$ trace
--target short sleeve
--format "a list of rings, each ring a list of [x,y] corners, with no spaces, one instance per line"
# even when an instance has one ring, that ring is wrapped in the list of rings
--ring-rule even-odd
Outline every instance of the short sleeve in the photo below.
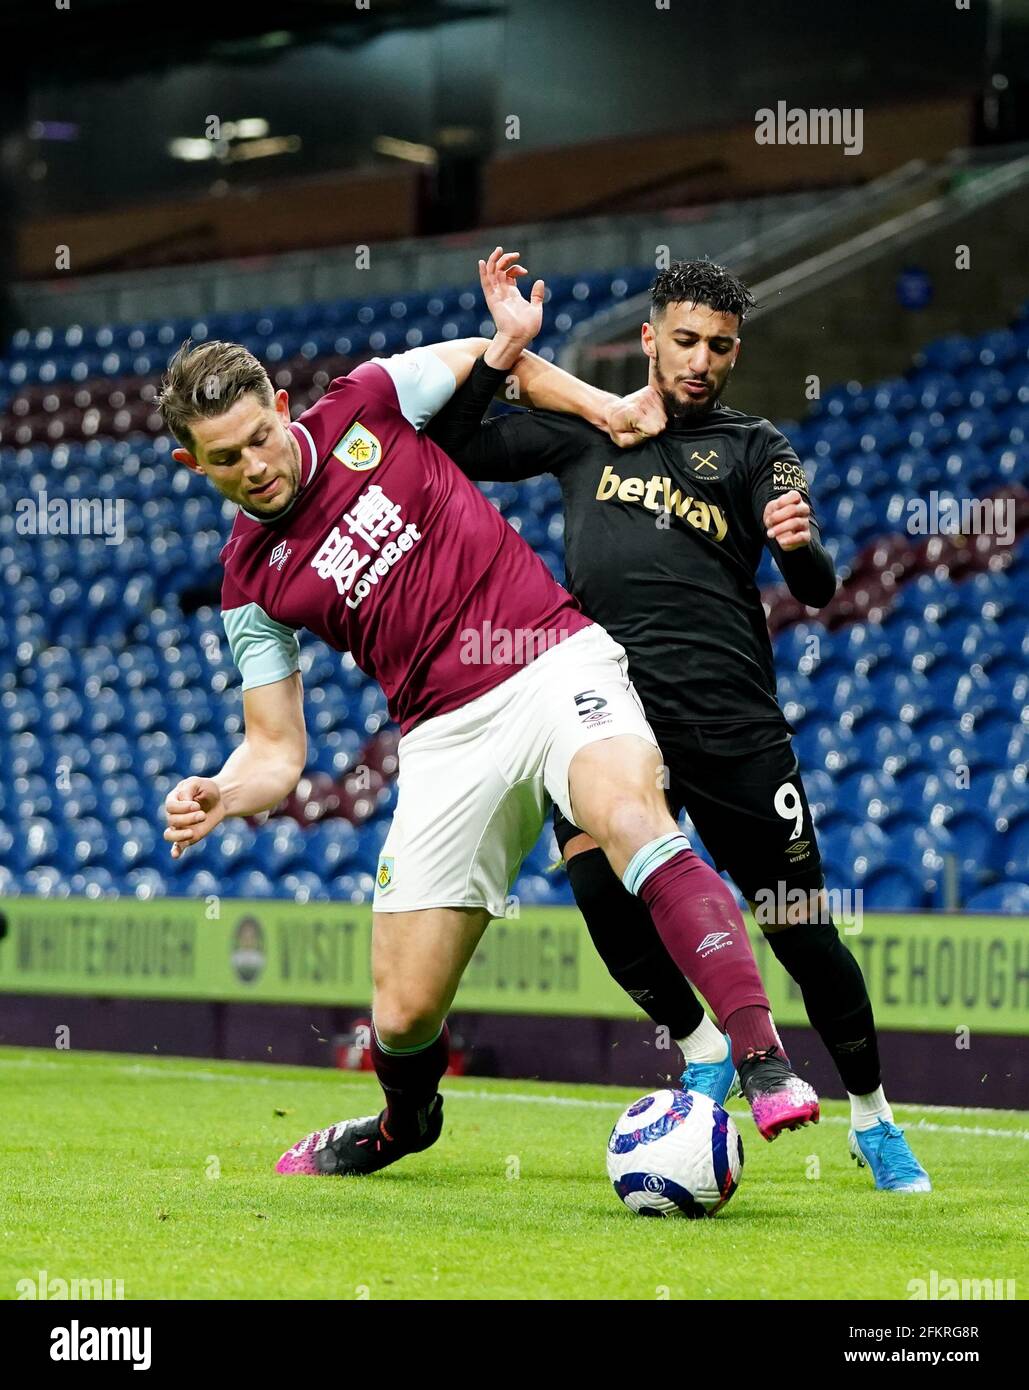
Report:
[[[450,400],[458,386],[453,371],[439,356],[428,348],[421,347],[386,358],[375,358],[351,372],[352,379],[360,381],[369,368],[373,366],[385,372],[392,381],[400,411],[413,427],[420,430]]]
[[[243,691],[270,684],[287,678],[299,669],[299,642],[295,630],[271,619],[258,604],[252,602],[227,610],[223,610],[222,619],[234,661],[241,674]]]

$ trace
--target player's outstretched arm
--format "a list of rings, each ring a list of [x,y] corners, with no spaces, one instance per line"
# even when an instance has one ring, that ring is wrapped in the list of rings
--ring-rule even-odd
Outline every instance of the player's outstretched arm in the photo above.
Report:
[[[513,481],[560,470],[579,456],[588,443],[588,433],[568,422],[574,417],[604,431],[619,448],[630,448],[663,431],[667,422],[661,395],[648,386],[622,399],[596,389],[531,353],[523,351],[513,371],[491,368],[484,356],[476,360],[466,380],[428,426],[425,432],[452,458],[467,476],[477,481]],[[521,410],[490,421],[483,418],[495,396],[547,411],[546,415]]]
[[[535,409],[575,415],[596,428],[608,432],[611,412],[621,404],[619,397],[593,386],[533,353],[524,351],[510,373],[517,384],[510,392],[508,398],[514,403]]]
[[[189,846],[198,842],[228,816],[249,816],[273,808],[296,787],[306,763],[307,748],[301,676],[297,672],[285,679],[244,691],[245,738],[214,777],[188,777],[179,782],[165,800],[168,825],[163,838],[171,844],[172,858],[179,858]]]
[[[495,397],[522,406],[578,416],[624,445],[634,443],[664,427],[663,407],[659,404],[660,426],[652,404],[642,419],[641,399],[651,387],[623,399],[596,388],[531,352],[517,341],[498,335],[492,339],[469,338],[425,346],[442,359],[453,372],[458,390],[426,431],[445,449],[444,435],[447,423],[460,414],[471,420],[473,432]]]
[[[518,280],[529,272],[517,263],[519,254],[497,247],[486,261],[479,260],[480,285],[497,331],[493,340],[471,338],[430,347],[452,368],[458,390],[428,425],[426,432],[469,476],[478,480],[512,480],[546,472],[569,461],[569,443],[561,424],[524,417],[506,417],[503,430],[480,428],[494,396],[534,409],[574,416],[607,433],[619,447],[631,447],[665,428],[666,418],[660,395],[649,386],[623,399],[596,388],[526,349],[542,325],[543,280],[536,281],[527,300],[518,289]],[[573,440],[570,452],[579,452]]]
[[[458,390],[428,432],[455,459],[472,445],[480,422],[494,396],[534,409],[574,415],[608,434],[619,447],[629,447],[663,430],[667,422],[660,394],[648,386],[623,399],[593,386],[527,350],[542,327],[545,284],[538,278],[525,299],[517,284],[529,271],[518,263],[519,252],[506,252],[498,245],[487,259],[478,261],[480,284],[496,330],[493,340],[471,338],[430,346],[452,369]]]
[[[480,364],[475,393],[462,392],[463,403],[476,402],[480,419],[493,396],[503,388],[507,400],[535,408],[573,414],[606,431],[609,413],[618,398],[583,381],[526,350],[542,328],[545,285],[540,278],[533,283],[527,298],[521,293],[518,281],[529,274],[519,263],[519,254],[496,247],[487,259],[477,262],[483,297],[496,329],[493,339],[470,338],[429,347],[452,368],[459,388],[464,387],[476,364]]]

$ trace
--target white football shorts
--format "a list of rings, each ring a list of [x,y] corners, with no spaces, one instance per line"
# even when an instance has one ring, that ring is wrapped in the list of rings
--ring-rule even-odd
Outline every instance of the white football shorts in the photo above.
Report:
[[[455,710],[424,721],[399,740],[398,805],[377,866],[374,907],[377,912],[397,912],[448,906],[487,908],[493,917],[501,917],[522,861],[539,837],[552,800],[570,820],[569,767],[576,752],[590,744],[629,733],[658,746],[628,674],[626,651],[595,623],[546,651],[495,688]]]

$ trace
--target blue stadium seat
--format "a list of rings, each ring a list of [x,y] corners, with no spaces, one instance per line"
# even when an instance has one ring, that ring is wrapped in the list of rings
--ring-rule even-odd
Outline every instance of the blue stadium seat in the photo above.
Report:
[[[304,867],[306,856],[307,834],[295,821],[288,819],[270,820],[257,829],[249,860],[273,880],[277,880],[288,872]]]
[[[329,819],[304,832],[304,866],[327,881],[338,876],[353,864],[357,856],[359,847],[358,832],[350,822],[342,819]]]
[[[319,874],[305,869],[285,873],[276,883],[281,883],[282,891],[280,895],[297,902],[330,901],[330,894],[325,879]]]
[[[182,885],[182,895],[201,901],[209,897],[219,897],[224,890],[223,883],[210,869],[203,868],[192,872],[188,879]]]
[[[168,896],[168,886],[164,877],[156,868],[132,868],[125,876],[126,891],[143,900],[153,900]]]
[[[371,901],[374,882],[372,874],[359,871],[338,876],[332,882],[330,890],[331,896],[335,900],[357,904]]]
[[[1009,882],[992,885],[979,891],[969,898],[965,905],[966,910],[973,912],[985,912],[1019,915],[1029,914],[1029,883],[1022,881]]]
[[[266,899],[276,896],[275,886],[265,873],[258,869],[245,869],[239,872],[232,873],[224,880],[232,895],[244,899]]]
[[[1001,871],[1009,878],[1016,878],[1026,874],[1029,863],[1029,814],[1023,813],[1009,823],[1007,830],[999,836],[999,852],[997,857]]]
[[[886,861],[867,875],[862,886],[864,908],[871,911],[889,911],[920,910],[927,906],[927,894],[925,886],[916,872],[904,864]]]
[[[256,832],[241,820],[224,821],[212,831],[205,842],[211,871],[218,875],[234,875],[260,867],[255,858]]]

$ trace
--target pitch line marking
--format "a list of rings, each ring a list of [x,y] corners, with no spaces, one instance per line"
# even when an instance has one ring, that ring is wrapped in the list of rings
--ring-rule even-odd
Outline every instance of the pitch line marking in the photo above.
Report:
[[[545,1095],[538,1096],[525,1093],[500,1094],[491,1092],[454,1091],[447,1089],[443,1093],[447,1099],[465,1098],[495,1101],[513,1101],[526,1103],[552,1104],[584,1108],[600,1108],[609,1110],[620,1107],[621,1103],[616,1101],[601,1101]],[[908,1121],[910,1127],[923,1131],[969,1135],[979,1137],[1014,1138],[1029,1141],[1029,1130],[1010,1130],[979,1126],[942,1125],[929,1121],[916,1121]],[[820,1123],[852,1125],[849,1117],[830,1116],[821,1117]],[[749,1110],[734,1106],[729,1112],[734,1118],[749,1115]],[[911,1109],[917,1111],[926,1107],[911,1105],[897,1108]]]
[[[612,1110],[624,1108],[621,1102],[532,1093],[448,1090],[444,1092],[447,1099],[466,1099],[562,1106],[571,1108]],[[244,1076],[201,1070],[176,1070],[142,1064],[114,1065],[113,1071],[126,1076],[144,1076],[162,1079],[181,1079],[280,1086],[291,1080]],[[1029,1130],[1010,1130],[981,1126],[944,1125],[924,1120],[908,1120],[910,1127],[927,1132],[961,1134],[976,1137],[1011,1138],[1029,1141]],[[1021,1113],[1016,1111],[1005,1112],[972,1107],[923,1106],[911,1103],[897,1106],[898,1110],[921,1112],[930,1111],[970,1114]],[[22,1058],[17,1059],[0,1058],[0,1067],[58,1068],[65,1064],[51,1059]],[[849,1117],[825,1115],[819,1123],[851,1126]],[[322,1077],[297,1077],[292,1081],[322,1084]],[[730,1112],[734,1117],[748,1115],[746,1108],[734,1107]],[[345,1083],[357,1079],[351,1075],[334,1078]]]

